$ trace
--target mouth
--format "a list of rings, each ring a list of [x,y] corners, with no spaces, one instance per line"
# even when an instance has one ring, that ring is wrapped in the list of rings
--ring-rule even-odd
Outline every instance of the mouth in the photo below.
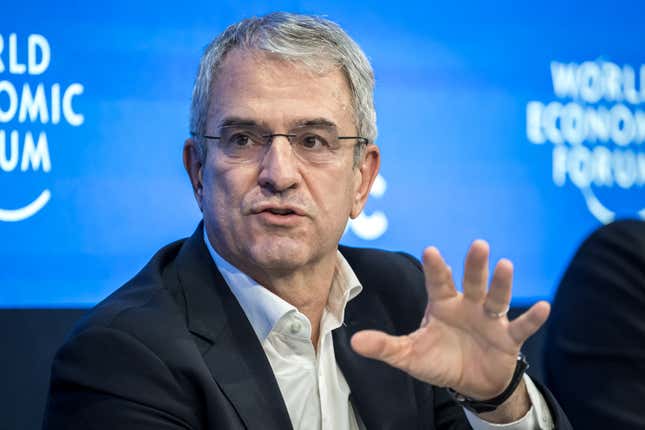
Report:
[[[251,210],[255,214],[267,213],[280,216],[288,216],[290,215],[305,216],[306,212],[302,209],[296,206],[286,205],[279,205],[263,204],[256,207]]]
[[[297,207],[285,206],[278,206],[264,205],[254,209],[252,212],[260,218],[264,224],[285,226],[294,225],[302,220],[306,215],[305,211]]]
[[[277,215],[290,215],[295,214],[297,213],[293,210],[285,208],[270,208],[262,211],[263,212],[268,212]]]

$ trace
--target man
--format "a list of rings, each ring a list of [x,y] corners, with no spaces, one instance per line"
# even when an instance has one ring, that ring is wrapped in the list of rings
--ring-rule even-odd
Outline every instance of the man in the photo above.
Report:
[[[94,309],[61,349],[53,366],[50,400],[45,420],[45,428],[295,428],[299,429],[418,428],[489,428],[491,423],[513,423],[507,428],[567,428],[566,418],[546,390],[541,393],[524,373],[524,362],[517,357],[523,342],[547,319],[549,307],[541,302],[511,323],[506,318],[511,291],[512,265],[506,260],[498,262],[487,294],[488,245],[476,240],[466,257],[463,295],[456,292],[451,272],[435,248],[424,251],[423,266],[407,255],[337,246],[349,218],[359,216],[378,171],[372,70],[363,52],[336,24],[320,18],[278,13],[233,24],[208,47],[201,61],[193,96],[191,135],[184,145],[184,163],[204,219],[192,237],[163,248],[137,276]]]

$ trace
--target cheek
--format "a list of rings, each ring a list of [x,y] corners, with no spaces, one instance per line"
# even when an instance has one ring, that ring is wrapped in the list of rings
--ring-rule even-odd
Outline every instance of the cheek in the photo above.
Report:
[[[232,168],[225,166],[219,166],[214,163],[204,172],[203,181],[203,192],[204,210],[209,212],[211,216],[221,220],[235,217],[239,212],[244,195],[246,190],[245,186],[248,181],[248,176],[241,168]]]
[[[314,179],[312,186],[315,191],[314,197],[325,216],[327,220],[335,219],[342,223],[349,217],[353,200],[354,189],[353,182],[354,175],[349,174],[343,170],[339,170],[334,172],[329,172],[325,176]]]

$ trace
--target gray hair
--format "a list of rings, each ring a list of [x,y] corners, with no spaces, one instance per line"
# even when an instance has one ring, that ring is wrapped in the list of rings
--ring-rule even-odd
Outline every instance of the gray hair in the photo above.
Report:
[[[219,68],[228,52],[236,48],[243,49],[264,51],[285,60],[301,63],[315,72],[322,73],[332,67],[337,67],[344,73],[350,89],[356,128],[359,134],[371,142],[375,141],[377,135],[376,116],[373,99],[374,79],[373,71],[367,58],[356,42],[352,40],[338,24],[321,17],[280,12],[276,12],[263,16],[246,19],[231,25],[208,45],[201,59],[193,90],[190,124],[192,132],[200,136],[206,134],[206,121],[211,99],[211,86],[218,76]],[[203,139],[197,138],[197,146],[200,157],[204,157],[206,153]],[[360,155],[359,150],[355,154],[355,162]],[[356,145],[360,149],[364,145]]]

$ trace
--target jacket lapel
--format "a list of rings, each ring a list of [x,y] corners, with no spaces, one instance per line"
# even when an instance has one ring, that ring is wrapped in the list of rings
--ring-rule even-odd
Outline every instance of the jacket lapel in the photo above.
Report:
[[[242,309],[217,269],[204,245],[201,222],[195,232],[183,245],[176,259],[177,278],[179,282],[179,293],[185,303],[187,324],[214,379],[233,405],[247,428],[280,429],[293,429],[287,411],[272,370],[260,343]],[[366,287],[362,293],[347,305],[344,325],[332,332],[337,362],[351,389],[351,401],[367,428],[414,428],[417,411],[412,380],[408,375],[381,362],[361,357],[350,348],[351,335],[362,329],[376,329],[391,333],[395,330],[378,296]],[[360,279],[366,286],[367,280]]]
[[[188,328],[195,337],[196,343],[201,346],[203,357],[214,379],[234,406],[247,428],[282,429],[292,429],[290,419],[272,370],[260,343],[242,309],[217,269],[203,241],[201,222],[193,236],[185,242],[177,258],[177,277],[184,295]]]
[[[350,340],[353,334],[364,329],[374,329],[392,333],[394,329],[387,314],[383,310],[383,305],[375,294],[370,293],[370,288],[365,288],[362,293],[347,305],[344,325],[333,331],[334,347],[337,361],[347,381],[351,391],[351,401],[367,428],[417,428],[417,409],[412,378],[403,372],[377,360],[373,360],[360,356],[351,349]]]

